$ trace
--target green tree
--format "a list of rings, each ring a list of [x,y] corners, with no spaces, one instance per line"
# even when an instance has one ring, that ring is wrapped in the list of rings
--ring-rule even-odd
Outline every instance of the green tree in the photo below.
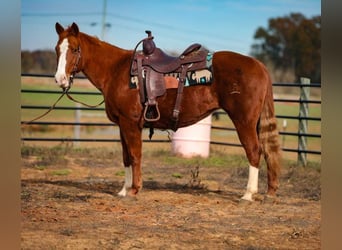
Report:
[[[57,61],[56,60],[56,55],[54,51],[46,50],[37,50],[32,52],[28,51],[22,51],[21,54],[21,69],[22,73],[32,73],[53,74],[56,70]]]
[[[321,82],[321,71],[320,67],[321,61],[321,40],[320,36],[321,26],[321,16],[316,16],[308,19],[303,15],[299,13],[292,13],[288,16],[269,19],[268,28],[259,27],[256,31],[254,35],[255,42],[252,46],[252,55],[267,64],[272,63],[275,69],[286,71],[291,70],[293,71],[297,80],[301,77],[306,77],[310,78],[312,82]]]

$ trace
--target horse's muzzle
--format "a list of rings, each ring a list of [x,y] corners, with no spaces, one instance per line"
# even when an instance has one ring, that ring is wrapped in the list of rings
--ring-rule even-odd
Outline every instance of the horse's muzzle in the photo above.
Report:
[[[63,90],[67,88],[70,88],[72,80],[70,79],[71,77],[68,78],[67,76],[63,75],[55,75],[55,81]]]

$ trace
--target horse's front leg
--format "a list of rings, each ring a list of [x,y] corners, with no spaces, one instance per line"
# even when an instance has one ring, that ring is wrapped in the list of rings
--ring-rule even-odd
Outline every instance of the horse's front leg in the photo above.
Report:
[[[124,198],[127,194],[127,192],[132,186],[132,165],[128,150],[127,144],[125,140],[125,138],[120,129],[120,134],[122,149],[123,157],[123,161],[125,169],[125,181],[123,187],[119,193],[118,194],[119,196],[123,196]]]
[[[131,194],[134,195],[138,193],[142,187],[141,164],[142,138],[141,140],[142,130],[137,123],[131,122],[124,122],[120,124],[120,134],[123,152],[123,158],[125,169],[125,182],[122,190],[117,194],[121,196],[126,196],[129,189],[131,189]]]

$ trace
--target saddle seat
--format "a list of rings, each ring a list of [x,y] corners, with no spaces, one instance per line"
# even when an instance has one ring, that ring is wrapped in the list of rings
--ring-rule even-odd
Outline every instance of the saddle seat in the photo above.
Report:
[[[188,61],[189,63],[192,59],[194,63],[200,60],[198,57],[196,52],[201,48],[201,45],[197,43],[194,43],[184,50],[184,52],[179,56],[174,57],[167,54],[159,48],[155,48],[152,54],[145,58],[143,65],[149,66],[155,70],[160,73],[167,73],[174,72],[184,64],[184,61]]]

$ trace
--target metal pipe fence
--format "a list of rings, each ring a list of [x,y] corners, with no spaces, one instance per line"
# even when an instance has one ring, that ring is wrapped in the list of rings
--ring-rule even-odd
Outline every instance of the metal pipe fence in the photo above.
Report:
[[[309,104],[321,105],[321,100],[314,100],[309,98],[307,93],[305,99],[302,94],[298,99],[292,98],[274,98],[274,102],[277,103],[298,104],[300,111],[298,115],[276,114],[276,119],[285,121],[290,120],[298,121],[299,126],[301,129],[297,131],[286,131],[283,127],[283,131],[279,130],[279,134],[284,137],[297,137],[299,141],[306,143],[308,138],[316,138],[320,140],[321,136],[320,132],[316,133],[309,132],[302,127],[304,123],[307,128],[307,122],[321,122],[321,116],[309,116]],[[110,122],[93,122],[71,121],[35,121],[27,125],[54,126],[82,126],[91,127],[95,126],[100,127],[112,127],[117,125]],[[21,141],[49,141],[72,142],[120,142],[120,139],[100,138],[55,138],[33,137],[22,136]],[[302,157],[308,154],[320,155],[322,150],[310,150],[299,143],[297,148],[292,148],[282,147],[282,151],[296,153],[303,158],[298,160],[304,165],[306,165],[305,159]],[[303,87],[308,88],[321,88],[321,84],[317,83],[310,83],[303,86],[303,83],[273,83],[274,88],[278,87],[295,88],[303,89]],[[76,106],[56,106],[55,109],[60,110],[84,111],[89,110],[100,112],[106,109],[102,107],[92,108]],[[44,94],[46,95],[61,94],[61,91],[53,90],[45,90],[24,89],[20,90],[22,94]],[[46,110],[51,107],[47,105],[33,105],[23,104],[21,107],[22,111],[27,110]],[[78,95],[101,96],[101,93],[96,91],[70,91],[70,95]],[[242,147],[241,143],[210,141],[210,144],[237,147]],[[224,127],[212,125],[211,130],[232,131],[236,131],[234,127]],[[142,140],[145,142],[158,143],[171,142],[170,138],[166,139],[162,139]],[[26,74],[22,74],[22,77],[54,77],[51,75]],[[227,113],[221,111],[215,111],[212,116],[219,118]],[[85,79],[85,77],[78,77],[75,79]],[[301,110],[303,106],[305,106],[306,110]],[[22,125],[28,121],[21,121]]]

